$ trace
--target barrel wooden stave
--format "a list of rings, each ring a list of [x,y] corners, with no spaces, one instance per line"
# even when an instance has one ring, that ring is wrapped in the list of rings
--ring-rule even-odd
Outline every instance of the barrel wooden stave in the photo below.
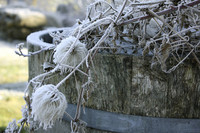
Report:
[[[196,64],[189,63],[183,64],[176,70],[170,74],[166,74],[161,71],[159,67],[151,69],[150,65],[150,61],[151,61],[149,57],[144,58],[140,56],[128,55],[117,55],[101,54],[97,54],[93,60],[94,64],[94,70],[96,71],[92,70],[94,83],[93,91],[90,98],[87,102],[86,106],[95,109],[107,111],[132,115],[147,116],[170,118],[200,118],[200,77],[199,70]],[[29,79],[43,72],[42,67],[43,62],[50,56],[50,52],[46,51],[34,56],[29,57]],[[77,104],[77,91],[75,85],[75,80],[72,76],[65,84],[61,86],[60,91],[64,93],[68,102],[73,104]],[[59,74],[46,82],[48,83],[57,84],[60,80],[64,78],[64,75]],[[35,51],[40,49],[40,47],[29,44],[29,51]],[[77,72],[76,77],[78,81],[84,82],[85,80],[81,74]],[[97,132],[96,130],[90,129],[88,127],[88,133]],[[103,130],[98,132],[104,132]]]

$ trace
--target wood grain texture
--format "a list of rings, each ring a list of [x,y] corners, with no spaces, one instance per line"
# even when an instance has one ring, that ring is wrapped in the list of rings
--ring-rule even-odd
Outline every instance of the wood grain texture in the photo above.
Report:
[[[90,98],[87,102],[86,106],[95,109],[126,114],[142,116],[148,116],[170,118],[200,118],[200,71],[197,65],[191,61],[181,65],[178,69],[171,73],[167,74],[161,71],[159,67],[151,69],[150,64],[151,58],[148,57],[144,58],[139,56],[129,55],[119,55],[97,54],[94,60],[95,71],[92,70],[94,84],[92,93]],[[29,58],[29,80],[38,74],[43,73],[42,66],[43,62],[50,56],[50,52],[44,52],[37,55],[33,56]],[[59,88],[65,95],[68,102],[76,105],[77,99],[77,91],[75,87],[75,80],[72,76],[66,83]],[[64,75],[58,75],[45,82],[48,83],[57,84],[60,80],[64,78]],[[77,71],[76,76],[77,80],[81,82],[85,81],[84,77],[79,73]],[[39,49],[39,47],[29,44],[29,51],[34,51]],[[92,132],[94,131],[88,131],[88,133]],[[170,63],[174,63],[172,60]]]

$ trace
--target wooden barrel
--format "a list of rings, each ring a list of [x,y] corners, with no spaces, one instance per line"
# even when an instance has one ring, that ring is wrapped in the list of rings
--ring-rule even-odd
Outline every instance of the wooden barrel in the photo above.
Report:
[[[86,133],[106,133],[110,132],[139,133],[200,133],[200,71],[197,64],[192,61],[183,64],[175,71],[169,74],[162,72],[159,67],[151,69],[150,65],[151,57],[144,57],[136,55],[122,55],[104,54],[98,53],[94,59],[95,73],[93,78],[95,84],[91,96],[86,105],[86,113],[81,113],[81,119],[87,122]],[[75,105],[77,102],[77,91],[75,87],[75,80],[73,76],[60,87],[60,91],[64,93],[69,104],[67,110],[67,112],[73,116],[75,112]],[[43,31],[34,33],[28,36],[27,40],[29,52],[32,52],[40,49],[40,46],[51,45],[52,39],[48,34],[49,31]],[[42,64],[49,56],[50,52],[47,51],[30,57],[29,60],[29,79],[43,72]],[[59,133],[70,132],[69,120],[64,115],[62,124],[56,123],[53,129],[47,129],[48,133],[60,132]],[[47,82],[56,84],[66,76],[63,75],[57,75]],[[77,73],[76,77],[78,81],[82,81],[82,76]],[[41,38],[46,42],[39,41]],[[37,132],[45,132],[41,130]]]

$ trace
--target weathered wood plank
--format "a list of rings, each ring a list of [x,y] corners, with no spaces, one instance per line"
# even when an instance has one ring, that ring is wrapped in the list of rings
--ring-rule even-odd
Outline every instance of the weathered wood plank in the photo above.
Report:
[[[94,60],[96,74],[93,78],[95,82],[95,87],[88,102],[87,101],[87,106],[96,109],[127,114],[146,116],[162,117],[185,118],[200,118],[200,75],[199,70],[195,64],[186,64],[180,67],[174,72],[170,74],[166,74],[160,71],[159,68],[152,70],[149,65],[149,59],[143,59],[142,57],[121,55],[102,55],[98,54]],[[29,58],[29,75],[31,79],[38,74],[43,72],[42,67],[43,61],[50,55],[46,52],[36,55]],[[70,78],[60,89],[66,96],[69,103],[76,103],[77,92],[74,85],[74,78]],[[65,76],[59,75],[55,77],[49,82],[54,84],[58,83]],[[33,46],[29,46],[29,51],[38,50]],[[82,75],[77,74],[77,80],[82,79]]]
[[[92,69],[94,84],[93,91],[89,100],[85,106],[95,109],[125,114],[141,116],[146,116],[170,118],[200,118],[200,71],[197,65],[191,62],[183,64],[176,70],[170,74],[166,74],[161,71],[159,67],[156,67],[153,69],[150,68],[150,58],[144,58],[139,56],[129,55],[117,55],[101,54],[97,54],[94,60],[95,69],[96,75]],[[43,62],[50,56],[50,52],[44,52],[29,58],[29,80],[38,74],[43,73],[42,66]],[[66,98],[69,103],[76,104],[77,100],[77,91],[74,83],[75,81],[73,76],[63,84],[60,89],[66,96]],[[46,82],[48,83],[57,84],[65,75],[58,75]],[[39,50],[40,47],[29,44],[29,51]],[[76,77],[78,81],[84,81],[84,78],[78,73],[76,73]]]

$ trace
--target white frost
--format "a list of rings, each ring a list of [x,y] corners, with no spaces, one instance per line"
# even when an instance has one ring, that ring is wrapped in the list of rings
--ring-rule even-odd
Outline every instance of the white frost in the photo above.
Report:
[[[5,131],[5,133],[16,133],[18,129],[18,127],[16,123],[16,120],[14,118],[12,122],[9,122],[9,123]]]
[[[57,64],[61,65],[61,72],[65,72],[65,71],[69,70],[70,67],[75,67],[77,65],[86,57],[87,53],[86,45],[82,43],[76,38],[72,36],[70,36],[67,38],[62,40],[60,44],[55,48],[54,60],[53,60],[55,64]],[[75,42],[76,40],[76,44]]]
[[[58,119],[62,118],[63,115],[67,106],[67,102],[65,97],[64,94],[59,91],[54,85],[50,84],[49,85],[45,85],[41,87],[36,89],[35,93],[33,93],[33,100],[31,105],[32,107],[32,115],[34,116],[34,120],[40,122],[40,126],[43,126],[44,129],[51,128],[55,121]]]

